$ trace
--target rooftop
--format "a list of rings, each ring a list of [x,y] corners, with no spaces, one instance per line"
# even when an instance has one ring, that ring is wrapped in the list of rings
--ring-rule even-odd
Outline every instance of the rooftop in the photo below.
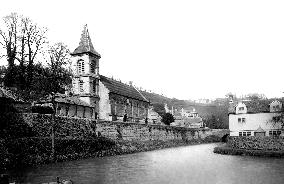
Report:
[[[149,102],[136,88],[130,85],[125,84],[119,81],[117,81],[113,79],[106,77],[102,75],[100,75],[101,82],[107,87],[110,92],[116,94],[124,96],[135,99],[142,101]]]
[[[267,99],[263,100],[259,100],[241,101],[241,102],[245,104],[247,108],[247,113],[257,113],[266,112],[270,112],[270,105],[273,101],[277,100],[283,104],[283,101],[279,99]],[[236,112],[236,107],[239,102],[234,102],[229,105],[228,113],[231,114],[237,113]]]

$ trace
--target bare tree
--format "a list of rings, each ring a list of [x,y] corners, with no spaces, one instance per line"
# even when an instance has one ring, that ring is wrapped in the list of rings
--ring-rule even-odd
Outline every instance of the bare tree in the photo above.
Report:
[[[12,78],[13,80],[16,76],[14,72],[15,60],[18,60],[20,64],[20,70],[16,73],[19,75],[18,77],[23,88],[30,88],[32,83],[33,75],[33,68],[35,60],[38,55],[43,49],[46,43],[47,43],[46,34],[47,29],[39,26],[30,19],[22,16],[15,13],[11,13],[13,14],[3,17],[4,25],[2,29],[0,29],[0,44],[2,48],[6,51],[1,57],[7,57],[8,65],[8,72],[5,78],[10,80],[10,85],[15,81],[11,81]]]
[[[52,80],[51,80],[53,84],[52,87],[52,92],[56,92],[55,93],[60,91],[60,88],[65,88],[67,84],[69,84],[71,80],[70,76],[71,76],[70,72],[66,69],[67,64],[69,64],[70,58],[70,52],[66,45],[62,43],[57,43],[51,46],[50,47],[48,52],[49,54],[49,59],[48,66],[50,70],[51,74]]]
[[[23,31],[24,35],[22,38],[22,43],[26,43],[21,45],[27,47],[26,51],[27,61],[27,77],[26,86],[29,88],[32,82],[33,76],[33,67],[36,56],[42,51],[44,47],[47,42],[46,34],[47,30],[46,28],[39,27],[38,25],[34,23],[28,18],[24,18],[23,21],[23,27],[24,25]],[[22,48],[23,52],[26,48]]]
[[[5,50],[4,54],[2,54],[0,58],[5,57],[7,58],[8,64],[8,68],[5,79],[5,84],[9,86],[13,84],[15,79],[14,80],[15,74],[14,76],[15,71],[14,66],[15,66],[15,62],[17,55],[18,38],[20,26],[20,22],[22,18],[23,17],[15,13],[13,13],[3,18],[4,23],[4,27],[0,29],[0,44],[3,50]]]

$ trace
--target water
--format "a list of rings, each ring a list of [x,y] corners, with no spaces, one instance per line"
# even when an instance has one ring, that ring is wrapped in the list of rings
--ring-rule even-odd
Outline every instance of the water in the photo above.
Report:
[[[99,158],[87,159],[47,165],[34,168],[28,168],[17,173],[27,183],[40,183],[54,181],[57,175],[64,179],[72,179],[74,183],[115,184],[169,184],[227,184],[279,184],[284,182],[284,159],[274,158],[266,158],[243,156],[236,156],[213,154],[213,148],[218,144],[205,144],[175,148],[118,156]]]

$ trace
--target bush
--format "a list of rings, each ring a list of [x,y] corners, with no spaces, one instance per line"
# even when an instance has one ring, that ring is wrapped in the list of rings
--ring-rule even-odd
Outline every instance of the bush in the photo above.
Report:
[[[24,138],[14,139],[4,141],[0,139],[0,168],[20,168],[29,165],[35,165],[49,163],[53,160],[51,156],[52,151],[51,142],[51,138],[43,138],[32,137],[28,138]],[[58,161],[73,160],[81,158],[85,158],[93,156],[98,156],[99,153],[106,152],[106,150],[110,150],[115,146],[115,142],[109,139],[102,137],[98,138],[82,139],[55,139],[55,148],[56,160]]]
[[[162,120],[161,120],[164,124],[169,125],[170,125],[170,123],[174,122],[174,118],[172,114],[168,113],[166,113],[162,116]]]

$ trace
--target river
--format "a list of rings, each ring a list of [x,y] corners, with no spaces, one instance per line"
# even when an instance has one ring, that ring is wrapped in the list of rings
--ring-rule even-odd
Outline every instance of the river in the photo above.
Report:
[[[106,184],[198,184],[279,184],[284,182],[284,159],[274,158],[267,158],[244,156],[236,156],[213,154],[213,148],[219,144],[204,144],[197,145],[165,149],[111,157],[95,158],[46,165],[25,169],[17,172],[17,175],[21,177],[25,183],[41,183],[55,181],[56,176],[60,176],[60,178],[73,180],[75,184],[83,183]]]

